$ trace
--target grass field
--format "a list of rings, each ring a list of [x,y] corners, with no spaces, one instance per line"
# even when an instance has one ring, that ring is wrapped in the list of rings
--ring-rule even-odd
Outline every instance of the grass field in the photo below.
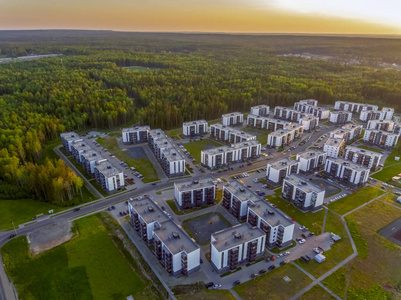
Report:
[[[340,216],[330,211],[329,211],[327,216],[325,228],[325,232],[332,232],[339,235],[342,239],[336,243],[331,245],[331,249],[324,252],[326,259],[323,263],[319,263],[312,259],[308,264],[299,259],[295,262],[300,266],[317,278],[327,272],[349,256],[353,253],[352,247],[350,241],[343,223]]]
[[[384,166],[388,166],[400,162],[395,160],[396,155],[397,157],[401,157],[401,142],[399,142],[393,149],[390,154],[387,158],[384,164]]]
[[[248,133],[252,134],[256,136],[257,141],[263,145],[265,145],[267,144],[267,140],[269,133],[271,133],[270,131],[266,130],[262,130],[246,127],[242,129],[242,130]]]
[[[304,213],[283,199],[278,196],[282,193],[280,189],[276,191],[276,195],[271,195],[266,197],[270,202],[278,206],[278,208],[290,217],[295,219],[299,223],[304,226],[305,226],[312,232],[319,234],[322,228],[325,210],[321,210],[313,213],[309,212]]]
[[[372,175],[371,176],[371,177],[379,180],[389,184],[401,187],[401,184],[392,181],[392,177],[397,176],[400,172],[401,174],[401,162],[397,162],[397,164],[389,166],[385,166],[381,171]]]
[[[336,299],[332,296],[325,290],[320,286],[318,285],[313,286],[310,290],[303,294],[301,299],[304,300],[325,300]]]
[[[157,181],[159,180],[156,171],[148,158],[134,159],[119,147],[118,143],[115,137],[107,136],[106,137],[97,139],[97,141],[111,153],[115,155],[119,159],[124,162],[130,167],[135,167],[136,170],[145,177],[141,180],[145,183]]]
[[[210,300],[235,300],[234,296],[227,290],[211,290],[205,289],[201,291],[193,294],[189,294],[177,295],[177,299],[180,300]]]
[[[71,240],[59,246],[34,257],[29,254],[26,236],[16,238],[7,243],[1,250],[7,273],[14,281],[20,299],[122,299],[130,295],[137,299],[162,298],[158,293],[159,289],[154,289],[144,275],[133,270],[140,271],[135,264],[132,257],[123,247],[118,248],[113,240],[117,237],[111,236],[109,224],[111,217],[97,214],[75,221],[74,228],[75,234]]]
[[[201,161],[201,151],[203,150],[212,148],[222,146],[222,144],[212,140],[208,139],[202,139],[202,140],[183,144],[184,147],[189,151],[196,161],[196,163],[200,163]]]
[[[400,294],[395,291],[395,286],[401,283],[401,274],[400,270],[401,262],[401,248],[397,246],[378,234],[378,231],[401,216],[401,210],[378,201],[374,201],[346,217],[347,222],[359,253],[357,257],[340,269],[325,279],[324,284],[335,292],[341,297],[341,291],[345,293],[345,289],[340,286],[348,287],[347,292],[347,299],[400,299]]]
[[[383,190],[371,186],[367,186],[354,193],[329,204],[328,207],[334,211],[342,215],[373,199],[385,193]]]
[[[313,281],[292,264],[286,264],[286,265],[264,274],[252,280],[234,287],[234,290],[239,294],[242,299],[288,299]],[[286,282],[282,277],[288,276],[291,280],[290,282]]]
[[[359,145],[361,146],[356,146],[359,148],[375,152],[380,153],[382,152],[382,150],[374,147],[365,146],[363,145]]]
[[[180,137],[183,133],[182,126],[181,128],[173,129],[169,131],[166,132],[167,136],[172,137],[174,137],[176,141],[177,140],[181,139]]]

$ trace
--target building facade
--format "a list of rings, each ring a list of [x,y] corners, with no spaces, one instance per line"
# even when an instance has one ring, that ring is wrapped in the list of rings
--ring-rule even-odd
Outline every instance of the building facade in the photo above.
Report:
[[[262,116],[266,116],[268,115],[270,111],[270,107],[267,105],[259,105],[251,107],[251,112],[249,112],[253,115]]]
[[[343,150],[345,146],[345,141],[343,140],[345,139],[332,137],[328,139],[324,145],[323,150],[325,152],[326,152],[328,157],[333,157],[335,158],[343,155]]]
[[[299,167],[300,163],[296,160],[295,160],[288,158],[284,158],[277,161],[273,162],[267,164],[266,173],[266,177],[267,181],[275,185],[281,185],[283,182],[285,177],[290,175],[293,174],[298,174],[299,172]]]
[[[325,166],[325,164],[327,157],[327,153],[323,151],[313,150],[308,150],[297,154],[296,160],[299,161],[299,171],[304,173],[313,172],[317,171]]]
[[[124,128],[122,129],[122,133],[123,143],[126,144],[146,143],[148,140],[148,133],[150,129],[150,127],[146,125],[147,126],[137,126],[128,128]]]
[[[366,129],[371,130],[379,130],[391,132],[394,130],[394,125],[396,124],[392,121],[391,121],[381,120],[383,121],[377,120],[369,120],[367,124],[367,125]]]
[[[65,133],[61,133],[60,135],[64,149],[69,153],[73,153],[72,152],[71,146],[74,141],[80,139],[79,135],[77,133],[73,132],[63,132]]]
[[[210,126],[210,137],[219,140],[223,142],[231,143],[231,144],[244,142],[247,141],[256,140],[256,136],[234,128],[224,125],[218,123]]]
[[[334,109],[337,110],[347,111],[358,114],[363,110],[369,110],[376,111],[378,110],[378,106],[369,104],[359,103],[344,101],[336,101],[335,104]]]
[[[399,135],[397,134],[392,133],[378,130],[365,130],[364,136],[363,139],[364,142],[370,145],[374,145],[387,149],[389,149],[393,147],[398,143]]]
[[[195,121],[183,122],[183,132],[184,136],[187,136],[192,137],[190,136],[204,135],[208,133],[208,124],[206,120],[199,120]]]
[[[370,170],[367,168],[350,161],[346,160],[342,158],[336,158],[328,157],[326,161],[325,169],[325,173],[329,176],[348,184],[356,186],[363,186],[368,179]]]
[[[182,183],[174,183],[174,193],[175,201],[178,207],[182,209],[186,209],[190,208],[197,207],[214,204],[215,200],[216,188],[212,177],[195,180],[190,180],[186,182]]]
[[[268,135],[267,144],[267,146],[272,147],[278,147],[285,146],[293,142],[293,141],[302,137],[304,129],[302,125],[290,123],[286,125],[285,125],[283,129],[280,129],[273,132]]]
[[[111,193],[116,192],[120,190],[124,187],[124,179],[123,172],[114,167],[111,163],[107,161],[107,158],[102,160],[98,160],[95,164],[94,169],[94,174],[97,182],[106,192]]]
[[[345,153],[344,158],[355,163],[363,166],[370,169],[371,171],[375,171],[378,167],[380,163],[381,157],[382,159],[382,154],[377,152],[367,150],[352,146],[347,146],[345,150]]]
[[[361,111],[360,116],[360,120],[367,122],[371,120],[380,120],[380,121],[384,120],[391,121],[394,113],[394,109],[393,108],[383,107],[382,110],[378,111],[366,110],[366,109]]]
[[[352,113],[348,111],[332,111],[331,113],[330,111],[330,116],[329,121],[334,124],[345,124],[351,122],[352,118]]]
[[[230,113],[222,115],[222,124],[226,126],[231,126],[242,125],[243,121],[243,114],[239,112],[233,112],[235,113]]]

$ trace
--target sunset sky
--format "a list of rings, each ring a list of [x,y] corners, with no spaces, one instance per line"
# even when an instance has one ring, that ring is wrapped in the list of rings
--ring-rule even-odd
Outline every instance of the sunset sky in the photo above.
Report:
[[[401,1],[389,0],[283,0],[137,0],[0,0],[0,30],[21,29],[89,29],[135,31],[188,31],[211,32],[242,32],[265,33],[344,33],[367,34],[401,34]]]

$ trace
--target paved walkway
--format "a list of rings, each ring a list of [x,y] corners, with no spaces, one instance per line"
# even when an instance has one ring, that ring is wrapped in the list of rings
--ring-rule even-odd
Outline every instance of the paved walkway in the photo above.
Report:
[[[231,289],[229,290],[234,297],[235,299],[239,300],[243,299],[234,291],[236,290]]]

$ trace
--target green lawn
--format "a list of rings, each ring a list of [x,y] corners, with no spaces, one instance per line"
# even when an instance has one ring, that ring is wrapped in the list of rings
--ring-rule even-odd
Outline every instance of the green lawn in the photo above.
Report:
[[[325,232],[331,232],[337,234],[341,237],[340,241],[336,243],[331,245],[331,249],[323,253],[326,257],[326,261],[319,263],[312,259],[308,264],[299,259],[295,262],[300,266],[317,278],[327,272],[349,256],[353,253],[352,247],[350,241],[343,223],[340,216],[330,211],[329,211],[327,216],[325,228]]]
[[[159,180],[159,179],[152,163],[148,158],[134,159],[129,156],[124,150],[120,148],[117,141],[115,137],[107,136],[103,138],[98,138],[97,141],[111,153],[116,156],[120,160],[125,162],[129,167],[135,167],[135,169],[145,177],[141,180],[145,183],[153,182]]]
[[[397,162],[397,164],[396,165],[386,166],[379,172],[372,175],[371,176],[371,177],[379,180],[389,184],[399,186],[401,187],[401,185],[397,184],[396,182],[392,181],[392,177],[396,176],[401,173],[401,162]]]
[[[179,210],[174,200],[166,200],[166,202],[176,215],[183,215],[197,211],[201,210],[208,207],[215,205],[216,204],[205,206],[204,206],[193,208],[183,210]]]
[[[360,146],[356,146],[359,148],[375,152],[380,153],[382,152],[382,150],[377,148],[367,146],[361,145]]]
[[[321,232],[325,212],[322,210],[313,213],[311,212],[303,212],[298,209],[291,204],[286,201],[277,195],[282,193],[280,188],[276,193],[277,194],[265,197],[272,203],[278,206],[278,208],[290,217],[295,219],[300,224],[307,227],[311,232],[318,234]]]
[[[62,144],[61,139],[59,138],[57,138],[52,141],[46,143],[42,148],[42,161],[43,159],[43,162],[46,157],[50,159],[59,159],[60,157],[55,153],[53,149],[57,146]]]
[[[358,256],[343,267],[325,279],[323,283],[330,289],[341,297],[346,293],[348,299],[399,299],[400,295],[394,288],[401,283],[401,274],[400,270],[401,260],[401,249],[380,235],[379,236],[378,231],[392,222],[401,217],[401,210],[389,205],[384,204],[379,201],[375,201],[347,216],[346,220],[358,250]],[[346,291],[344,286],[348,286]]]
[[[334,211],[342,215],[375,198],[385,193],[382,190],[372,186],[367,186],[354,193],[329,204],[328,207]]]
[[[248,127],[246,127],[242,129],[242,130],[248,133],[252,134],[256,136],[257,141],[263,145],[267,144],[267,140],[269,133],[271,133],[270,131],[266,130],[261,130]]]
[[[208,139],[201,139],[203,140],[192,142],[190,142],[183,144],[184,148],[188,150],[189,151],[196,161],[196,163],[200,163],[201,161],[201,151],[203,150],[212,148],[222,146],[222,144],[212,140]]]
[[[288,299],[290,298],[313,281],[292,264],[286,264],[286,265],[268,272],[252,280],[234,287],[234,290],[239,294],[242,299]],[[282,277],[288,276],[291,280],[290,282],[286,282]]]
[[[208,300],[235,300],[235,297],[231,294],[229,290],[211,290],[205,289],[201,291],[193,294],[191,293],[181,295],[177,295],[177,299],[180,300],[203,300],[207,299]]]
[[[304,300],[326,300],[335,299],[334,297],[330,295],[327,291],[320,286],[318,285],[314,285],[310,290],[303,294],[301,299]]]
[[[388,166],[394,164],[394,163],[398,163],[400,161],[395,161],[395,157],[401,157],[401,142],[399,142],[393,149],[389,156],[387,158],[384,164],[384,166]]]
[[[148,280],[141,274],[135,273],[131,264],[132,258],[129,253],[118,248],[110,235],[102,217],[98,214],[75,221],[74,228],[75,234],[71,240],[61,245],[34,257],[29,254],[26,236],[16,238],[7,243],[1,250],[7,273],[14,282],[20,299],[123,299],[132,294],[135,299],[144,299],[155,298],[152,289],[148,287]]]
[[[166,134],[170,137],[175,137],[175,141],[176,140],[182,139],[180,137],[183,133],[182,126],[181,128],[173,129],[169,131],[166,132]]]

